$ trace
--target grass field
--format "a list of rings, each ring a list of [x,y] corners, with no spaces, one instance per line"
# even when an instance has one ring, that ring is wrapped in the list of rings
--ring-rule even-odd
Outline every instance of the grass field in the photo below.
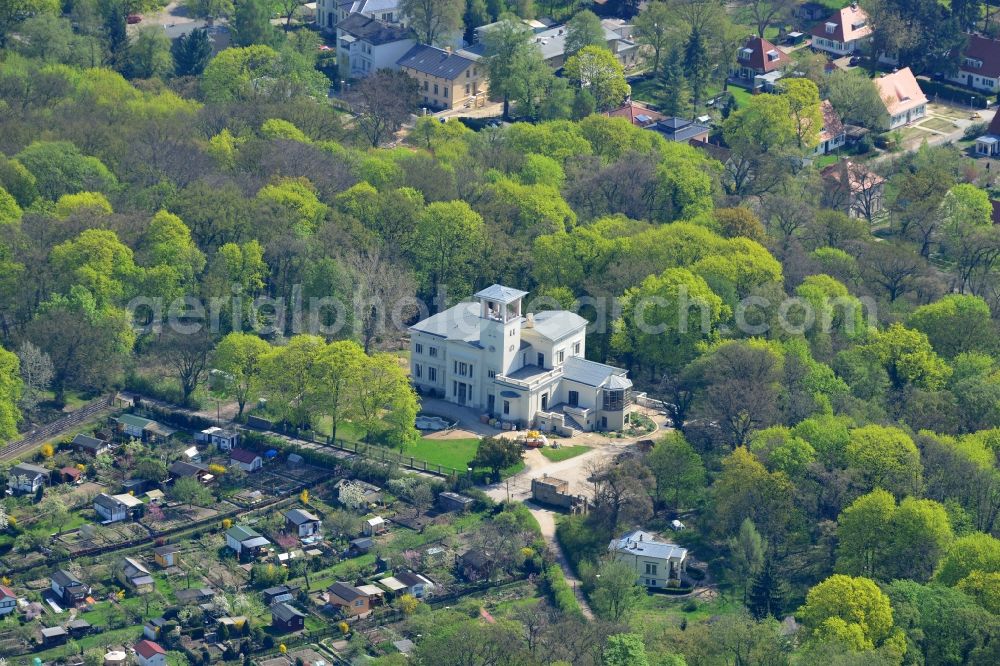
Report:
[[[466,469],[469,461],[473,459],[479,442],[479,438],[447,439],[428,439],[422,436],[417,442],[404,450],[403,455],[425,460],[429,463],[444,465],[460,470]]]
[[[590,450],[590,447],[582,445],[577,445],[573,446],[563,446],[557,449],[548,447],[540,449],[541,454],[550,461],[557,462],[573,458]]]
[[[957,128],[953,122],[942,118],[932,117],[919,124],[919,127],[948,133],[955,130]]]

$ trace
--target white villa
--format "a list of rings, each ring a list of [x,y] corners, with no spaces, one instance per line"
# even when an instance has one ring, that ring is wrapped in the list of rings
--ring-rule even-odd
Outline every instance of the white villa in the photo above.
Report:
[[[686,570],[688,550],[674,544],[659,541],[653,534],[640,530],[636,530],[610,542],[608,550],[615,560],[625,563],[634,568],[638,583],[648,588],[665,588],[670,580],[680,580],[681,573]]]
[[[622,369],[584,359],[587,320],[569,311],[553,310],[522,314],[522,300],[528,293],[496,284],[475,294],[475,302],[464,302],[411,326],[411,379],[418,392],[472,408],[520,428],[533,427],[561,432],[622,429],[631,407],[631,382]]]

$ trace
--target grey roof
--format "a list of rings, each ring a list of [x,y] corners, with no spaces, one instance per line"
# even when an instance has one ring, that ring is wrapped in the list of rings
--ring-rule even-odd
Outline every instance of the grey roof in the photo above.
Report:
[[[624,388],[631,387],[631,382],[624,375],[625,371],[612,366],[591,361],[578,357],[568,357],[564,364],[564,378],[593,387]],[[608,386],[609,381],[615,376],[619,376],[626,382],[628,386]],[[616,379],[615,384],[622,383]]]
[[[264,547],[270,545],[270,543],[264,536],[258,536],[242,541],[240,545],[250,548]]]
[[[353,13],[344,20],[337,24],[337,29],[362,41],[375,45],[381,45],[406,40],[414,40],[414,34],[410,29],[386,23],[359,13]]]
[[[528,292],[515,289],[498,284],[494,284],[478,292],[474,296],[478,299],[494,301],[504,304],[510,303],[527,295]]]
[[[480,337],[480,304],[473,302],[464,302],[450,308],[419,322],[411,327],[411,330],[437,336],[448,340],[463,341],[473,344],[478,344]]]
[[[398,9],[399,5],[399,0],[344,0],[337,3],[338,7],[352,13],[368,13],[394,11]]]
[[[42,636],[48,638],[54,637],[63,636],[67,634],[66,630],[61,626],[57,626],[49,628],[43,628],[41,631]]]
[[[72,441],[73,444],[87,449],[94,450],[107,446],[107,443],[100,439],[82,434],[77,434]]]
[[[21,463],[11,468],[9,472],[9,476],[21,476],[26,475],[30,476],[34,475],[35,476],[39,475],[48,476],[50,472],[48,469],[38,466],[26,463]]]
[[[144,565],[133,558],[129,557],[125,557],[123,560],[127,567],[131,567],[137,572],[145,574],[149,574],[149,571]]]
[[[611,389],[628,389],[632,387],[632,382],[626,377],[622,375],[612,375],[604,384],[602,388]]]
[[[415,644],[409,639],[401,639],[393,642],[393,646],[402,654],[409,654],[414,650]]]
[[[567,34],[567,30],[565,25],[559,25],[538,33],[534,35],[534,41],[541,53],[544,60],[549,60],[561,56],[565,54],[565,45]],[[602,25],[602,29],[606,41],[610,42],[615,41],[629,41],[624,39],[614,30],[606,26]]]
[[[328,587],[328,591],[340,598],[346,601],[352,601],[355,599],[365,597],[365,595],[352,585],[342,582],[335,582]]]
[[[181,477],[186,477],[195,476],[200,473],[207,471],[207,467],[197,464],[178,460],[171,464],[168,470],[171,475]]]
[[[425,584],[428,582],[424,577],[409,571],[403,571],[395,574],[395,578],[408,587],[412,587],[418,585]]]
[[[165,555],[179,552],[179,546],[175,544],[167,544],[169,545],[160,546],[153,549],[153,552],[162,556]]]
[[[319,522],[320,518],[305,510],[296,508],[285,513],[285,518],[296,525],[300,525],[311,522]]]
[[[655,535],[641,530],[637,530],[610,542],[608,550],[612,552],[639,555],[652,558],[681,560],[685,558],[688,550],[674,544],[657,541]]]
[[[551,341],[558,341],[573,333],[577,332],[588,324],[587,320],[579,315],[569,311],[561,310],[547,310],[533,314],[534,325],[530,328],[524,328],[525,332],[535,331],[539,335]]]
[[[415,70],[424,74],[448,80],[453,80],[459,77],[466,69],[474,64],[473,60],[443,49],[423,44],[418,44],[413,47],[396,62],[399,66]]]
[[[291,592],[291,588],[286,585],[279,585],[262,590],[262,594],[266,596],[277,596],[285,594]]]
[[[95,498],[94,503],[96,504],[112,510],[125,505],[122,501],[115,497],[102,492]]]
[[[51,575],[51,580],[61,587],[65,587],[73,585],[83,585],[77,578],[67,571],[60,569]]]
[[[285,622],[289,621],[295,617],[305,617],[305,614],[292,606],[285,602],[276,602],[270,606],[270,610],[273,617]]]
[[[653,124],[649,128],[657,131],[664,135],[668,139],[679,142],[687,141],[699,135],[710,131],[709,127],[684,119],[674,117],[670,117]]]
[[[136,586],[151,585],[155,582],[150,575],[147,574],[131,578],[131,583]]]
[[[458,503],[465,504],[470,504],[476,502],[473,498],[450,491],[447,491],[440,493],[439,497],[444,497]]]

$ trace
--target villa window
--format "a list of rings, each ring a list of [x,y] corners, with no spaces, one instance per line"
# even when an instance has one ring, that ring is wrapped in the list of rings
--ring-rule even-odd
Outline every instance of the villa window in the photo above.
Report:
[[[491,379],[495,378],[496,374],[496,371],[492,370],[489,370],[488,373],[488,377]]]
[[[415,351],[418,355],[423,353],[423,348],[422,344],[418,343],[415,346]]]
[[[569,405],[575,407],[579,405],[579,391],[569,391],[567,401]]]
[[[435,347],[430,347],[429,346],[428,351],[429,356],[434,357],[438,356],[437,355],[437,348]]]
[[[503,405],[503,414],[505,415],[509,415],[510,413],[510,403],[508,400],[504,400]]]
[[[655,577],[657,574],[657,564],[649,562],[645,562],[645,574],[650,575]]]
[[[581,343],[579,342],[575,342],[573,346],[573,352],[574,356],[579,356],[581,352]]]
[[[564,354],[565,354],[564,350],[559,350],[558,353],[558,363],[561,364],[564,362]]]
[[[433,93],[436,97],[439,94],[438,89],[438,84],[435,83],[433,87]]]
[[[417,378],[421,378],[422,374],[422,369],[421,365],[417,364],[414,367],[414,376]]]
[[[428,367],[428,377],[429,381],[434,382],[436,382],[436,368],[432,367]]]

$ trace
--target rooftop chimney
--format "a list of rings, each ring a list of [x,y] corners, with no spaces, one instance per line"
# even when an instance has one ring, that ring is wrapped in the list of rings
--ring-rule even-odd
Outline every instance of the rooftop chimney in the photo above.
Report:
[[[524,328],[533,328],[534,324],[534,313],[527,313],[526,318],[524,325]]]

